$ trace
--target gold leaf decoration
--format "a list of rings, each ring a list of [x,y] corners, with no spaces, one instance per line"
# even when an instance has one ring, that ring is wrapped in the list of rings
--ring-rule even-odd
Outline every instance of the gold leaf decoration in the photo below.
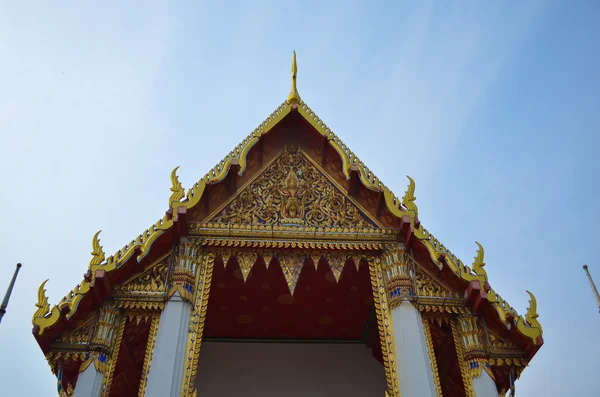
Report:
[[[185,192],[181,183],[178,178],[176,173],[179,167],[178,165],[171,173],[171,180],[172,186],[170,189],[172,193],[169,199],[169,207],[174,202],[178,202],[185,196]]]

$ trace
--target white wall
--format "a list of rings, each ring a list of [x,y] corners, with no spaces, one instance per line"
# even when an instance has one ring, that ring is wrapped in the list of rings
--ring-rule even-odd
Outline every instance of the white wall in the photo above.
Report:
[[[240,343],[205,342],[201,346],[198,375],[198,397],[329,397],[334,396],[355,397],[383,397],[385,389],[385,374],[384,367],[372,357],[371,350],[363,345],[355,344]]]

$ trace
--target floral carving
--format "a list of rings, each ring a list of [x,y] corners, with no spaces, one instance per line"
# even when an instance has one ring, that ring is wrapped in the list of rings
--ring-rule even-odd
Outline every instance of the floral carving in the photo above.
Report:
[[[262,174],[232,200],[227,207],[220,211],[210,222],[267,225],[301,225],[306,226],[368,228],[377,227],[331,182],[305,156],[297,147],[290,146],[267,167]]]

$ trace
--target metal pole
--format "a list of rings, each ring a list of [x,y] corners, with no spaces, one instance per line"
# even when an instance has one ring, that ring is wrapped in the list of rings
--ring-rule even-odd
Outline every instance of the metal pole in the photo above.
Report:
[[[595,297],[596,303],[600,312],[600,296],[591,276],[588,269],[588,266],[584,264],[583,268],[587,276],[593,292]]]
[[[16,268],[11,281],[9,285],[8,289],[0,307],[0,323],[6,311],[6,309],[14,286],[19,270],[22,266],[20,262],[16,266]]]

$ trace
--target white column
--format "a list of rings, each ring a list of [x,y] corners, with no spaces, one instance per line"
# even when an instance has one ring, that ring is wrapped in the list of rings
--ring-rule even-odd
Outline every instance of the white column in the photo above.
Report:
[[[75,397],[98,397],[100,394],[102,386],[103,376],[95,367],[94,362],[92,362],[84,371],[79,374],[76,385],[73,395]]]
[[[498,397],[498,393],[497,388],[495,382],[483,368],[479,377],[474,378],[472,382],[475,394],[476,397]]]
[[[430,360],[421,317],[420,313],[408,300],[404,299],[399,306],[392,309],[391,313],[394,330],[395,343],[396,349],[396,357],[398,369],[400,389],[402,397],[436,397],[436,391],[432,373]]]
[[[145,397],[179,397],[181,388],[184,365],[184,360],[191,310],[191,304],[181,298],[177,291],[166,304],[161,314],[153,353],[147,380]]]

